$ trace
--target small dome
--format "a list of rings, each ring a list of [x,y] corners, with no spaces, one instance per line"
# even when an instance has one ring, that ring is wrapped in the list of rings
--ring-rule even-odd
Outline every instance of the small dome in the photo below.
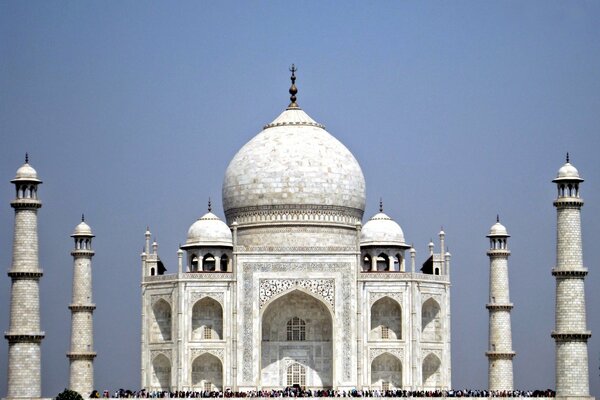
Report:
[[[573,181],[584,181],[580,178],[578,170],[569,162],[567,162],[558,170],[557,177],[552,181],[555,182],[566,180]]]
[[[488,237],[497,236],[501,236],[508,237],[510,236],[507,231],[506,227],[501,224],[500,222],[496,222],[490,229],[490,233],[489,233]]]
[[[42,183],[38,178],[36,170],[30,165],[26,162],[16,171],[16,175],[12,182],[23,181],[30,181]]]
[[[214,214],[210,211],[191,225],[188,232],[186,243],[183,247],[202,246],[224,246],[231,247],[233,244],[231,231],[227,225]]]
[[[403,232],[399,224],[392,220],[389,216],[382,212],[380,212],[372,217],[363,227],[361,231],[361,235],[360,246],[392,246],[411,247],[406,245]]]
[[[86,222],[82,221],[76,226],[72,235],[71,234],[72,237],[79,236],[85,236],[92,237],[94,236],[90,227]]]

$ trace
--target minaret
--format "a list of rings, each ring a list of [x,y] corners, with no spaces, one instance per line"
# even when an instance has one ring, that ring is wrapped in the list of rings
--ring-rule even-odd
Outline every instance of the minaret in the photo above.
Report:
[[[513,390],[513,369],[512,360],[516,353],[512,349],[512,341],[510,312],[513,307],[509,295],[508,260],[510,253],[508,249],[507,242],[509,235],[506,229],[499,221],[497,216],[497,222],[491,227],[490,232],[487,236],[490,240],[490,248],[487,253],[490,259],[489,290],[489,303],[485,306],[489,311],[489,346],[486,354],[489,363],[488,378],[490,391],[496,391]]]
[[[16,199],[11,202],[11,206],[15,209],[15,217],[12,266],[8,273],[11,280],[11,293],[10,326],[5,335],[9,345],[8,352],[8,385],[6,398],[10,399],[25,398],[41,398],[41,342],[44,337],[44,333],[40,328],[39,295],[39,280],[43,274],[39,266],[38,253],[37,213],[42,204],[37,195],[37,186],[42,183],[38,178],[36,171],[30,166],[26,155],[25,164],[18,169],[15,177],[11,182],[16,186]]]
[[[71,254],[73,258],[73,268],[72,301],[69,307],[72,316],[71,339],[70,352],[66,354],[70,361],[70,389],[79,392],[84,398],[88,398],[94,387],[94,378],[93,361],[96,355],[93,349],[93,313],[95,306],[92,301],[92,258],[95,254],[92,248],[92,240],[94,236],[91,229],[82,215],[82,220],[75,228],[74,232],[71,236],[74,240],[74,248]]]
[[[586,322],[584,279],[588,271],[583,265],[582,252],[581,225],[580,211],[583,203],[579,193],[579,183],[584,181],[579,176],[577,169],[570,165],[568,153],[566,163],[559,169],[557,177],[553,181],[558,186],[558,197],[554,202],[557,212],[557,254],[556,265],[552,271],[556,281],[555,328],[551,335],[554,339],[556,344],[556,397],[589,397],[589,382],[587,341],[592,333],[587,329]]]

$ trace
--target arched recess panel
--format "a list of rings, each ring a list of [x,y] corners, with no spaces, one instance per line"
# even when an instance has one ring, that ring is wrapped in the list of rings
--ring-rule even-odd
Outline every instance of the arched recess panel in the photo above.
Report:
[[[300,290],[294,290],[272,301],[263,312],[261,320],[261,333],[262,337],[261,348],[261,384],[263,388],[280,388],[286,386],[288,366],[296,363],[304,367],[306,387],[311,388],[332,388],[333,353],[332,342],[332,322],[331,313],[324,303],[312,296]]]
[[[164,354],[159,354],[153,359],[152,366],[152,380],[151,378],[152,386],[151,390],[162,391],[169,391],[171,387],[171,364],[168,358]]]
[[[195,358],[192,364],[192,375],[191,379],[192,385],[194,391],[221,391],[223,387],[223,368],[220,359],[213,355],[208,353],[205,353]]]
[[[441,363],[440,359],[434,354],[430,353],[423,361],[422,372],[423,390],[432,390],[440,388],[441,384],[441,373],[440,369]]]
[[[398,358],[388,353],[384,353],[373,359],[371,366],[371,387],[374,389],[381,389],[385,390],[392,389],[397,389],[402,387],[402,364]]]
[[[219,302],[209,297],[205,297],[195,303],[192,310],[192,340],[222,340],[223,336],[223,311]]]
[[[431,342],[438,341],[442,341],[441,312],[439,304],[432,297],[423,303],[422,308],[422,341],[427,341]]]
[[[160,298],[152,307],[153,317],[151,332],[151,336],[152,342],[170,341],[171,339],[172,314],[171,307],[168,302]]]
[[[375,302],[371,308],[371,321],[370,336],[371,340],[400,340],[402,337],[402,314],[400,305],[394,300],[388,297],[383,297]]]

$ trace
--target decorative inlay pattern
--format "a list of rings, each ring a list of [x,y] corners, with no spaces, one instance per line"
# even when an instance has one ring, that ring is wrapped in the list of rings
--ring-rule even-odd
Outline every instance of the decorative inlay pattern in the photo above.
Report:
[[[395,356],[402,362],[404,358],[404,353],[403,349],[393,348],[372,348],[369,352],[369,360],[371,364],[375,358],[382,354],[387,353],[388,353]]]
[[[429,354],[433,354],[438,357],[438,358],[441,362],[442,358],[441,350],[437,349],[422,349],[421,354],[421,360],[424,360]]]
[[[321,247],[313,246],[309,247],[303,246],[236,246],[236,251],[241,252],[265,252],[269,253],[278,252],[283,252],[287,253],[292,252],[313,252],[315,251],[322,252],[322,251],[339,253],[340,252],[353,252],[357,251],[357,248],[353,246],[331,246]]]
[[[196,358],[202,355],[207,353],[216,356],[222,362],[220,363],[224,363],[224,350],[219,348],[195,348],[191,349],[191,361],[190,366]]]
[[[396,292],[370,292],[369,295],[370,302],[370,306],[372,306],[375,302],[384,297],[389,297],[397,301],[400,306],[402,306],[402,293]]]
[[[161,299],[165,301],[171,306],[172,306],[171,294],[157,294],[151,296],[151,305],[154,305],[157,301]]]
[[[196,302],[202,299],[202,298],[209,297],[215,300],[220,303],[221,307],[225,308],[224,307],[224,293],[222,292],[192,292],[190,295],[190,307],[193,307]]]
[[[294,288],[299,287],[308,291],[319,297],[327,303],[333,310],[335,306],[335,283],[334,279],[270,279],[266,280],[261,280],[259,287],[259,305],[261,309],[272,297],[276,295]]]
[[[256,364],[253,359],[254,332],[253,317],[253,301],[259,294],[254,292],[253,274],[257,272],[303,272],[310,271],[347,272],[351,269],[350,263],[308,263],[290,262],[274,263],[246,262],[240,265],[242,272],[243,298],[247,299],[242,308],[244,322],[240,328],[242,331],[244,347],[242,353],[242,377],[247,382],[251,382],[253,378],[253,370]],[[351,305],[353,301],[352,296],[352,273],[342,273],[340,281],[339,289],[341,310],[340,317],[342,332],[352,332],[352,320]],[[346,356],[343,360],[341,368],[345,379],[350,381],[352,370],[350,357]],[[352,345],[350,335],[342,335],[340,339],[342,343],[342,352],[347,355],[352,354]]]
[[[361,221],[364,211],[356,208],[328,205],[302,204],[280,204],[278,205],[267,205],[237,208],[226,210],[225,214],[228,225],[235,221],[240,225],[245,224],[268,222],[331,222],[343,224],[354,224]]]
[[[161,354],[165,356],[171,363],[172,361],[172,350],[170,349],[163,349],[159,350],[151,350],[150,353],[150,359],[153,360],[159,355]]]

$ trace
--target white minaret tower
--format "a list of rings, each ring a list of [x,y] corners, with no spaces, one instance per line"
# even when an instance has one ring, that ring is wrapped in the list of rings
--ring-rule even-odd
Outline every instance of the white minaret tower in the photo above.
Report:
[[[558,197],[554,202],[557,212],[557,256],[556,265],[552,271],[556,281],[555,328],[551,335],[554,339],[556,344],[556,397],[589,397],[589,382],[587,341],[591,335],[591,331],[587,330],[585,302],[584,279],[588,271],[583,265],[580,209],[584,205],[579,193],[579,183],[584,181],[579,176],[577,169],[569,161],[568,153],[566,163],[559,169],[557,177],[553,180],[558,186]]]
[[[489,363],[488,378],[490,391],[496,391],[513,390],[513,367],[512,360],[516,353],[512,349],[512,341],[510,313],[513,305],[510,301],[509,293],[508,260],[510,253],[508,249],[507,242],[509,235],[506,229],[499,221],[497,216],[497,222],[491,227],[490,232],[487,236],[490,240],[490,248],[487,253],[490,259],[489,290],[489,303],[485,306],[489,311],[489,346],[486,354]]]
[[[42,205],[37,195],[37,186],[42,183],[38,178],[36,171],[30,166],[26,155],[25,164],[18,169],[15,177],[11,182],[15,184],[16,190],[16,199],[11,202],[11,206],[15,209],[15,217],[12,266],[8,273],[11,280],[11,293],[10,326],[5,335],[9,345],[8,352],[8,388],[6,397],[10,399],[27,398],[41,398],[41,342],[44,337],[44,333],[40,328],[39,295],[39,280],[43,274],[39,266],[38,250],[37,211]]]
[[[88,398],[93,389],[94,383],[93,359],[97,356],[93,349],[93,313],[95,306],[92,301],[92,265],[91,260],[95,253],[92,249],[92,240],[94,236],[91,229],[82,215],[82,222],[75,227],[74,233],[70,236],[74,238],[74,248],[71,254],[73,258],[73,268],[72,301],[69,307],[72,316],[71,339],[70,352],[66,353],[70,361],[70,389],[79,392],[84,398]]]

